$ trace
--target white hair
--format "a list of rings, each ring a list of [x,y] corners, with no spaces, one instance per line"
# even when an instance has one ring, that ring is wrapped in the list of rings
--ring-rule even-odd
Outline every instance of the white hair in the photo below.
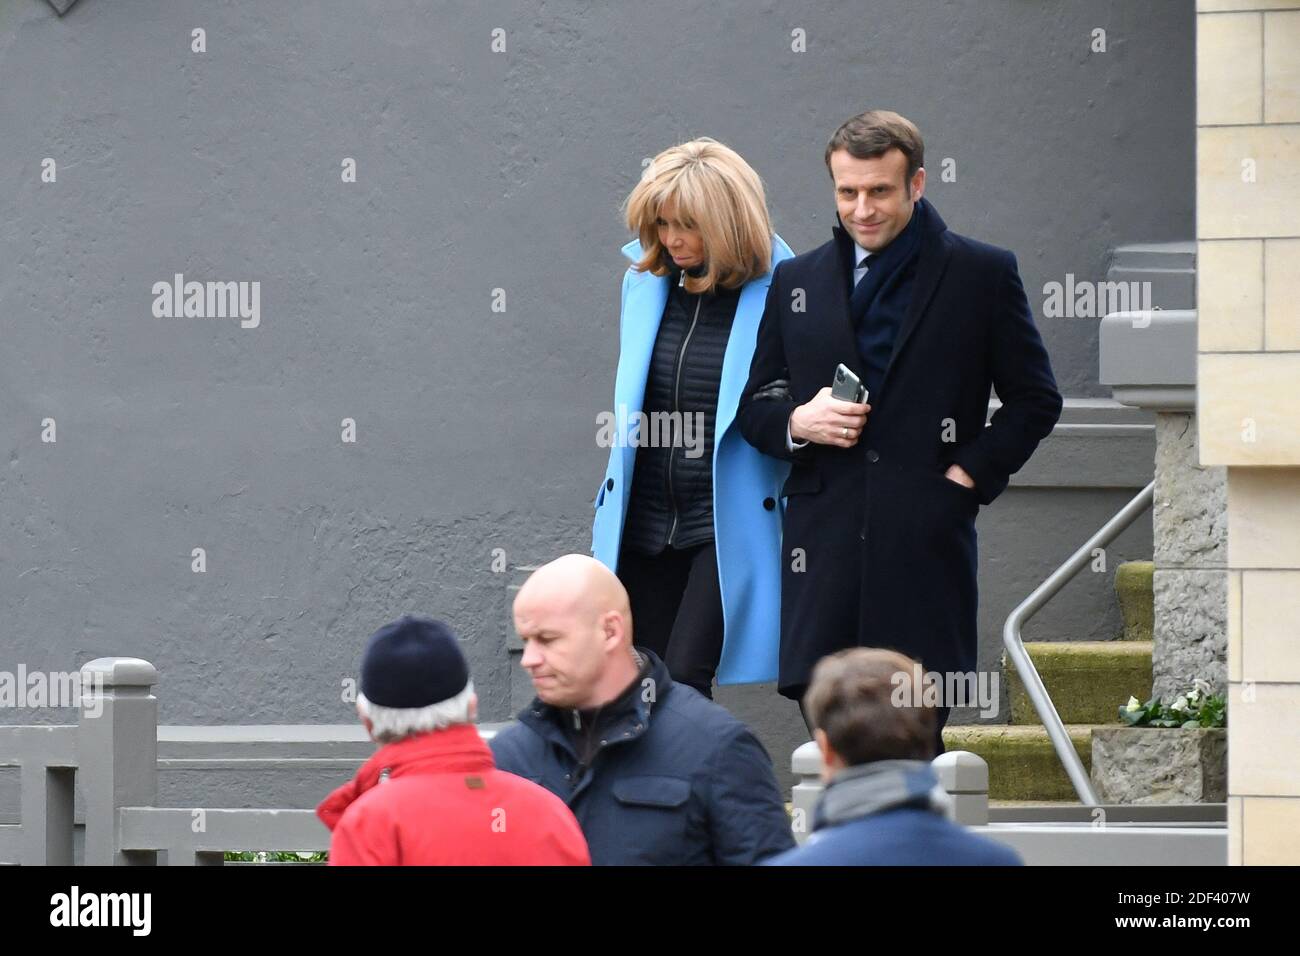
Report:
[[[471,679],[460,693],[446,700],[420,708],[396,708],[376,705],[358,691],[356,704],[360,714],[370,722],[372,739],[380,743],[391,743],[418,733],[443,729],[455,725],[472,723],[471,704],[474,697],[474,687]]]

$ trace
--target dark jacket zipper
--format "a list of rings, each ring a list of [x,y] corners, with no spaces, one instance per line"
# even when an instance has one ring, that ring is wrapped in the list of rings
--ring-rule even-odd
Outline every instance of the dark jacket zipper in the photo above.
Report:
[[[698,294],[696,307],[691,324],[683,341],[677,357],[673,397],[673,412],[680,411],[680,382],[685,353],[697,323],[703,296],[702,292]],[[670,454],[667,468],[669,500],[672,511],[672,520],[668,535],[667,546],[671,547],[679,517],[672,482],[676,444],[670,447]],[[684,286],[685,271],[680,282]]]

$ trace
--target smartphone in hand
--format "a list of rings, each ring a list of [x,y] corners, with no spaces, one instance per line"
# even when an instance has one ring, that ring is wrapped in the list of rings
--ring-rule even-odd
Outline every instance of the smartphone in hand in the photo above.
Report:
[[[830,396],[840,400],[860,404],[867,402],[868,390],[855,373],[841,362],[836,368]]]

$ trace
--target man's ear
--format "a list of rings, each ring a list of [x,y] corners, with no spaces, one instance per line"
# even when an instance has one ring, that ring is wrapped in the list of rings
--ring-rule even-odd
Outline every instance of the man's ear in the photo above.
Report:
[[[924,167],[920,167],[912,178],[910,184],[912,194],[911,199],[914,201],[921,198],[923,194],[926,181],[926,172]]]
[[[619,644],[626,642],[630,645],[630,637],[629,630],[622,614],[614,609],[603,614],[601,623],[603,636],[606,642],[607,650],[612,651],[616,650]]]
[[[830,746],[828,737],[825,731],[819,727],[814,730],[814,738],[819,750],[823,764],[829,763],[829,757],[833,752]]]
[[[832,777],[843,765],[843,761],[830,745],[828,736],[824,730],[817,727],[814,731],[814,738],[820,751],[822,763],[821,774],[823,782],[828,782]]]

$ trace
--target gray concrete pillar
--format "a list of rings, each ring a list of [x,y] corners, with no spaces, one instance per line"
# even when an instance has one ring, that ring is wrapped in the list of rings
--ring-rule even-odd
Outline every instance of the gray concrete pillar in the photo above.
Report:
[[[19,858],[23,865],[73,865],[75,755],[74,746],[75,726],[52,725],[41,727],[18,727],[10,730],[7,743],[17,749],[16,757],[20,767],[20,812],[21,828]]]
[[[157,681],[157,671],[150,662],[133,658],[110,657],[93,660],[81,669],[83,702],[77,737],[78,770],[85,803],[84,861],[86,865],[126,865],[153,862],[154,854],[126,854],[119,850],[117,809],[123,806],[152,806],[157,796],[157,701],[151,690]]]
[[[936,757],[932,764],[940,785],[951,798],[955,822],[968,826],[984,826],[989,822],[989,774],[987,762],[977,754],[965,751],[949,751]]]
[[[791,768],[797,779],[792,791],[792,831],[797,843],[802,844],[811,832],[814,810],[824,788],[821,778],[821,755],[815,741],[809,741],[797,747],[792,756]]]
[[[1215,693],[1227,693],[1227,528],[1226,469],[1200,466],[1198,459],[1196,417],[1191,412],[1170,410],[1157,413],[1155,476],[1156,483],[1153,514],[1154,552],[1154,598],[1153,693],[1168,702],[1189,688],[1196,677],[1208,681]]]

